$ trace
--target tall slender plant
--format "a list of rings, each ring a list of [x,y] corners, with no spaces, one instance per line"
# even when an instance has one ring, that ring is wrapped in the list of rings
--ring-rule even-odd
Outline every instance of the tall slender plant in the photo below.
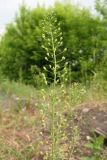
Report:
[[[43,76],[45,80],[46,84],[48,84],[53,83],[52,98],[53,96],[52,103],[52,109],[51,118],[52,122],[51,127],[52,127],[51,129],[52,147],[52,152],[51,159],[54,160],[58,159],[58,158],[55,151],[57,147],[56,145],[55,128],[55,109],[56,101],[55,89],[56,85],[60,83],[61,81],[61,72],[62,74],[65,68],[66,68],[67,64],[65,61],[66,57],[65,59],[64,53],[65,53],[67,49],[65,48],[63,48],[63,39],[61,30],[60,23],[59,24],[56,18],[55,13],[51,13],[45,16],[44,20],[42,22],[42,26],[43,30],[42,34],[43,42],[42,47],[46,52],[45,60],[45,65],[43,68]]]

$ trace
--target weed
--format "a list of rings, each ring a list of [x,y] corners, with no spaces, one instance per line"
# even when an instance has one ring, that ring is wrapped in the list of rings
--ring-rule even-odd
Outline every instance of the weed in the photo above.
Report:
[[[60,25],[57,21],[56,17],[54,13],[47,15],[43,21],[42,26],[43,24],[43,35],[42,33],[43,43],[42,48],[46,51],[46,55],[45,59],[48,63],[48,65],[43,67],[44,71],[43,76],[46,84],[48,84],[51,82],[53,82],[53,88],[50,93],[51,98],[52,96],[51,102],[52,106],[51,117],[51,128],[52,146],[52,150],[51,159],[54,160],[58,159],[58,151],[55,149],[57,148],[58,150],[58,142],[57,144],[58,138],[56,141],[57,136],[56,135],[57,130],[56,127],[56,117],[55,108],[57,101],[55,90],[56,86],[61,80],[61,72],[64,71],[67,65],[68,64],[63,61],[65,61],[65,57],[63,55],[66,50],[66,48],[62,50],[63,42],[62,31],[61,33]],[[56,27],[57,26],[59,27]]]
[[[103,151],[104,137],[102,136],[98,136],[98,138],[95,134],[94,136],[89,143],[86,144],[86,147],[92,150],[92,155],[93,156],[89,157],[82,158],[82,160],[101,160],[102,154],[101,156],[102,149]]]
[[[71,160],[69,159],[73,158],[73,155],[75,151],[76,144],[79,138],[79,131],[77,126],[74,126],[72,129],[72,137],[70,142],[69,149],[68,159]]]

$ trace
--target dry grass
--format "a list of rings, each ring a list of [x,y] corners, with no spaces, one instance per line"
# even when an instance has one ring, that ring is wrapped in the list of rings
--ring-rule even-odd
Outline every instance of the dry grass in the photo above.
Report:
[[[3,160],[41,160],[45,159],[50,160],[51,150],[51,113],[52,97],[51,92],[52,88],[48,88],[36,91],[34,88],[20,84],[16,83],[4,82],[6,83],[1,84],[0,91],[0,146],[2,146],[0,149],[0,159]],[[71,160],[75,159],[76,147],[81,148],[81,147],[78,141],[80,139],[79,134],[78,126],[72,126],[70,130],[69,125],[72,118],[73,112],[76,106],[79,107],[84,104],[90,103],[90,101],[96,104],[100,103],[105,101],[106,92],[98,92],[96,87],[91,87],[87,91],[87,88],[79,84],[76,83],[70,87],[66,87],[60,88],[60,86],[56,87],[56,94],[55,92],[56,98],[55,106],[56,124],[56,141],[58,148],[55,150],[58,150],[57,156],[62,160],[67,160],[71,158]],[[71,132],[73,133],[71,136]]]

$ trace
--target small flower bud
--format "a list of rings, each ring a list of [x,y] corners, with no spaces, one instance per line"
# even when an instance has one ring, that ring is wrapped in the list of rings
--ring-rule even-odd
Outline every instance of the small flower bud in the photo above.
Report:
[[[65,60],[65,57],[63,55],[62,60]]]
[[[49,53],[47,51],[47,56],[49,56]]]
[[[45,38],[45,34],[42,34],[42,38]]]
[[[48,61],[48,58],[46,56],[45,59],[46,60]]]
[[[46,67],[44,65],[43,69],[46,70]]]
[[[51,64],[50,66],[49,64],[50,70],[52,68]]]
[[[58,28],[58,32],[59,31],[62,29]]]
[[[67,51],[67,48],[64,48],[64,52]]]

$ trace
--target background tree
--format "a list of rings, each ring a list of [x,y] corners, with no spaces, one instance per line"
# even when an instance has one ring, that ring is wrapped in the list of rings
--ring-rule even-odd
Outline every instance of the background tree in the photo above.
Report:
[[[43,29],[40,24],[43,19],[44,15],[48,12],[54,11],[57,19],[60,24],[61,32],[64,34],[62,35],[64,39],[63,48],[67,48],[67,51],[64,55],[70,67],[69,67],[71,74],[71,82],[77,81],[81,82],[84,81],[89,80],[98,69],[99,63],[102,63],[103,58],[105,54],[106,47],[107,41],[105,23],[106,25],[106,18],[101,18],[101,16],[96,16],[94,15],[86,9],[82,9],[77,6],[74,6],[68,3],[60,4],[62,3],[56,3],[54,7],[49,7],[51,8],[46,9],[42,7],[38,7],[33,9],[30,9],[25,6],[21,7],[15,19],[15,21],[7,26],[6,31],[1,40],[0,45],[0,60],[1,58],[0,68],[1,72],[7,77],[12,80],[17,80],[21,78],[24,83],[31,84],[38,86],[37,81],[41,76],[41,72],[43,72],[43,66],[47,66],[49,62],[46,62],[45,55],[45,50],[40,46],[44,43],[41,37],[42,31]],[[51,78],[51,74],[48,74],[48,79]],[[47,36],[46,39],[47,41]]]
[[[107,60],[107,33],[106,35],[107,28],[106,30],[107,22],[107,1],[105,0],[96,0],[96,9],[98,12],[101,18],[103,28],[102,26],[102,29],[103,31],[101,35],[103,37],[102,44],[103,42],[103,47],[101,49],[103,50],[103,54],[101,60],[102,58],[100,65],[99,64],[99,68],[98,70],[102,77],[106,80],[107,80],[107,62],[106,64]]]

